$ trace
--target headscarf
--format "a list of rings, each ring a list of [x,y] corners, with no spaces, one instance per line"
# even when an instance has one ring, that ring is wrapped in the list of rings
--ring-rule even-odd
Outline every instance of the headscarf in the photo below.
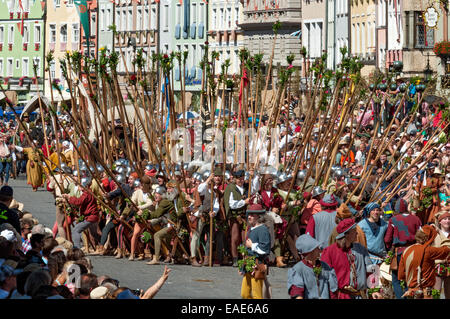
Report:
[[[370,202],[364,207],[363,212],[363,218],[365,218],[369,216],[371,211],[377,208],[381,208],[379,204],[375,202]]]

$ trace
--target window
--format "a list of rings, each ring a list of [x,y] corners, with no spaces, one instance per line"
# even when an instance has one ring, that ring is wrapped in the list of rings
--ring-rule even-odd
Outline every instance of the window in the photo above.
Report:
[[[127,27],[127,20],[126,16],[127,12],[126,8],[123,8],[122,13],[121,31],[126,31]]]
[[[157,20],[156,7],[154,6],[152,6],[151,11],[151,20],[150,18],[151,28],[152,30],[156,30],[157,28]],[[147,11],[149,10],[147,9],[146,9]],[[148,19],[147,20],[148,22]]]
[[[50,66],[50,70],[51,78],[54,79],[56,78],[56,68],[55,61],[51,61]]]
[[[226,29],[230,29],[232,26],[231,22],[232,20],[231,13],[232,15],[231,8],[227,8],[226,15]]]
[[[50,24],[49,27],[49,43],[55,43],[56,41],[56,25],[54,24]]]
[[[35,66],[36,69],[36,75],[39,76],[40,76],[41,72],[41,61],[40,57],[37,57],[33,58],[33,70]],[[35,76],[33,73],[33,77]],[[34,73],[34,70],[33,71]]]
[[[0,76],[3,76],[3,58],[1,58],[0,61]]]
[[[28,78],[29,74],[29,59],[27,58],[23,58],[22,63],[22,76],[27,76]]]
[[[116,27],[117,31],[121,31],[121,14],[120,10],[116,10],[116,19],[115,17]]]
[[[168,30],[169,26],[169,7],[168,5],[164,5],[164,30]]]
[[[23,28],[23,43],[28,43],[29,41],[29,30],[27,25],[24,25]]]
[[[205,6],[203,2],[201,2],[199,6],[199,23],[205,23],[205,18],[204,14],[205,10]]]
[[[13,60],[12,58],[8,58],[7,63],[7,75],[8,77],[12,77],[13,75]]]
[[[105,30],[109,30],[108,29],[111,24],[111,9],[108,8],[106,11],[105,22]]]
[[[79,41],[80,30],[79,25],[78,23],[74,23],[73,25],[72,23],[72,42],[74,43],[78,43]]]
[[[14,43],[14,26],[12,25],[9,26],[8,42],[10,44]]]
[[[62,1],[58,0],[55,0],[55,7],[60,7],[60,2]]]
[[[105,9],[101,8],[103,9],[100,9],[99,26],[99,30],[101,31],[105,31],[105,23],[106,25],[105,20],[106,16],[105,15]]]
[[[434,46],[434,29],[427,29],[427,28],[422,15],[422,12],[415,12],[415,47],[418,48],[433,48]]]
[[[129,31],[133,30],[133,12],[131,7],[128,11],[128,23],[127,30]]]
[[[92,14],[91,17],[90,32],[91,36],[95,37],[96,35],[97,24],[96,15],[94,14]]]
[[[67,43],[67,24],[62,24],[60,28],[60,42],[65,43]]]
[[[219,29],[221,30],[223,29],[224,19],[224,9],[222,8],[220,9],[219,24]]]
[[[217,20],[217,9],[213,9],[212,15],[211,28],[214,30],[218,29],[216,28]]]
[[[16,69],[19,69],[20,67],[20,60],[18,59],[16,59]]]
[[[74,3],[74,0],[68,0],[67,6],[70,7],[72,7]]]
[[[34,28],[34,42],[36,43],[40,43],[41,41],[41,26],[39,25],[35,25]]]
[[[175,23],[176,25],[181,24],[181,6],[178,2],[176,5],[176,12],[175,19],[176,19]]]
[[[136,30],[139,30],[137,31],[144,29],[142,28],[143,24],[143,20],[142,22],[143,16],[142,11],[142,7],[138,7],[140,8],[137,8],[136,24]]]
[[[0,26],[0,43],[2,43],[3,45],[4,39],[4,26]]]
[[[196,21],[197,19],[197,8],[196,3],[192,3],[191,6],[192,4],[191,11],[191,22],[190,20],[191,24],[198,22]]]
[[[29,2],[30,4],[30,0],[22,0],[22,4],[24,12],[29,12],[30,7]]]

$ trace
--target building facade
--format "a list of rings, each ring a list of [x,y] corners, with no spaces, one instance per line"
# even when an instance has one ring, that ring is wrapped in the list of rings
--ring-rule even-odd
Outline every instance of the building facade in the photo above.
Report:
[[[295,59],[292,66],[300,67],[302,63],[300,53],[302,42],[299,38],[290,34],[302,29],[302,0],[278,0],[272,1],[250,0],[244,2],[242,19],[240,25],[244,32],[244,43],[251,55],[263,53],[263,63],[269,63],[274,37],[273,26],[278,20],[281,24],[281,28],[278,31],[273,61],[274,71],[274,75],[276,78],[276,66],[286,67],[288,63],[286,59],[288,55],[295,54]],[[302,33],[302,39],[306,38]]]
[[[23,11],[15,0],[4,0],[0,2],[0,75],[2,78],[2,87],[6,92],[6,96],[14,103],[24,104],[39,92],[44,95],[44,58],[45,46],[44,19],[46,7],[45,2],[26,0],[22,0]],[[33,65],[36,65],[36,73],[35,75]]]
[[[216,74],[221,73],[221,66],[228,58],[230,61],[230,66],[228,70],[228,75],[239,74],[240,70],[240,65],[239,52],[244,46],[244,36],[243,31],[239,25],[243,8],[241,2],[237,0],[228,1],[224,0],[214,0],[209,2],[209,28],[208,26],[209,43],[211,50],[218,51],[220,54],[219,61],[216,65]]]
[[[432,52],[436,41],[437,29],[427,27],[423,17],[423,13],[429,5],[423,1],[415,0],[413,1],[403,1],[401,7],[402,13],[404,42],[402,50],[403,72],[405,76],[414,76],[416,75],[423,76],[428,64],[433,73],[437,71],[437,64],[440,62],[437,56]]]
[[[308,59],[304,63],[302,75],[305,76],[311,63],[322,56],[327,47],[326,42],[326,26],[327,18],[326,20],[327,5],[326,1],[320,0],[302,0],[302,45],[307,49]]]
[[[349,29],[350,25],[349,16],[349,0],[328,0],[327,7],[327,23],[326,38],[328,59],[327,66],[330,69],[335,69],[341,63],[342,59],[341,48],[345,47],[350,49],[349,42]]]
[[[157,26],[158,6],[155,0],[143,0],[138,3],[134,1],[123,1],[115,5],[115,22],[117,34],[114,40],[114,50],[118,52],[119,56],[119,63],[118,67],[119,81],[125,98],[127,98],[125,91],[127,84],[126,78],[127,72],[130,74],[136,72],[132,62],[138,51],[142,50],[143,54],[151,66],[149,57],[157,52],[157,35],[158,37]]]
[[[202,74],[202,70],[200,67],[200,63],[203,57],[205,48],[205,43],[208,37],[208,5],[202,0],[185,0],[181,3],[178,1],[171,6],[171,18],[173,22],[169,27],[172,31],[170,31],[171,37],[171,51],[180,52],[189,52],[184,69],[184,83],[186,91],[195,92],[200,92],[201,88]],[[180,67],[178,61],[175,61],[174,70],[174,91],[181,91],[181,79],[183,72]]]
[[[80,19],[74,4],[73,0],[67,1],[49,1],[47,4],[45,35],[45,56],[51,51],[54,58],[52,62],[48,67],[52,80],[58,81],[62,94],[60,95],[56,89],[51,86],[48,80],[48,71],[45,75],[45,94],[49,101],[58,101],[70,99],[70,94],[67,90],[67,84],[65,81],[59,60],[64,58],[67,51],[78,51],[80,44]],[[45,60],[45,68],[47,62]]]

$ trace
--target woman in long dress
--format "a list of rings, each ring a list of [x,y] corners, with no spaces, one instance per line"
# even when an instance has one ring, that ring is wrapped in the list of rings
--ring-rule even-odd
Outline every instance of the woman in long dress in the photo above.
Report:
[[[30,184],[32,187],[34,192],[36,192],[38,187],[43,186],[43,168],[41,162],[41,157],[38,151],[31,147],[27,147],[23,148],[16,146],[16,149],[26,154],[28,159],[26,167],[27,180],[27,184]]]

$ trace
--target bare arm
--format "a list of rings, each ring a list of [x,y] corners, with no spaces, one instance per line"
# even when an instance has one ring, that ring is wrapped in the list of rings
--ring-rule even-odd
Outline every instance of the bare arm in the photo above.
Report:
[[[147,291],[139,298],[142,299],[152,299],[157,293],[161,288],[165,282],[168,278],[169,272],[170,274],[171,269],[168,269],[165,265],[164,272],[157,282],[153,285],[147,289]]]

